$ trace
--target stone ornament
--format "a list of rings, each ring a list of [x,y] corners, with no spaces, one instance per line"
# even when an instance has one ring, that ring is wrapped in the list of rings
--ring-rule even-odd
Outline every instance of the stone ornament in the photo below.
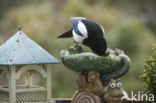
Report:
[[[108,55],[104,57],[103,56],[99,56],[95,54],[90,52],[85,52],[80,46],[76,46],[74,47],[70,47],[69,49],[65,49],[60,52],[61,59],[63,64],[69,69],[75,72],[84,72],[95,71],[99,73],[100,73],[100,77],[104,85],[107,85],[110,80],[110,79],[114,79],[119,78],[127,73],[130,67],[130,60],[128,56],[124,54],[124,52],[118,49],[117,49],[114,51],[110,49],[107,50]]]
[[[121,103],[123,99],[125,96],[125,92],[122,91],[124,91],[121,87],[121,82],[120,84],[118,79],[115,84],[110,85],[107,90],[107,87],[109,83],[109,82],[113,83],[111,79],[117,79],[121,77],[127,73],[130,67],[130,60],[128,56],[124,54],[125,53],[121,50],[117,49],[114,51],[110,49],[107,49],[107,56],[99,56],[93,53],[89,52],[85,52],[81,47],[81,46],[76,45],[78,46],[72,47],[68,48],[70,49],[65,49],[60,52],[61,59],[63,64],[69,69],[75,72],[78,72],[79,74],[76,81],[78,87],[72,99],[72,103]],[[112,86],[113,88],[110,87]]]
[[[129,100],[127,93],[123,90],[122,85],[120,81],[120,79],[118,79],[114,82],[112,79],[110,84],[107,89],[107,90],[104,95],[103,98],[104,99],[106,103],[122,103],[123,100]]]

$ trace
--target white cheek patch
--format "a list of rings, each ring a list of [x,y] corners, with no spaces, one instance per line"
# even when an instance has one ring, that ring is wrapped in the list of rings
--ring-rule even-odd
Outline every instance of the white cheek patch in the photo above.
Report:
[[[88,37],[85,37],[81,36],[76,33],[75,33],[74,29],[72,32],[74,39],[77,43],[81,43],[82,44],[84,39]]]
[[[79,20],[78,27],[78,28],[80,32],[84,37],[88,37],[88,33],[85,25],[80,21]]]

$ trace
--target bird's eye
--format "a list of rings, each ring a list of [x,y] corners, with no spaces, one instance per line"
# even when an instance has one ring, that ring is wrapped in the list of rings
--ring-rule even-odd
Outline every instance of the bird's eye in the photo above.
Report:
[[[121,83],[117,83],[117,87],[121,88],[119,87],[121,87]]]
[[[114,84],[116,83],[112,83],[111,86],[111,88],[115,88],[116,85]]]

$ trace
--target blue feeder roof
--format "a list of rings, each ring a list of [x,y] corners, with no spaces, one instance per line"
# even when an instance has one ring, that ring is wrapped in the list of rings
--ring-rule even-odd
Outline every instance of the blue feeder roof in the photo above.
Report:
[[[0,46],[0,65],[15,65],[32,64],[50,64],[59,63],[59,62],[56,58],[51,55],[45,50],[32,40],[26,35],[21,31],[18,31],[15,35],[10,38],[10,39]]]

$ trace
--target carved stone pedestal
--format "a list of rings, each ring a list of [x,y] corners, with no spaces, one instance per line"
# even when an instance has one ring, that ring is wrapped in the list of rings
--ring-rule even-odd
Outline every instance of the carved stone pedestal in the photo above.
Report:
[[[120,102],[116,102],[116,99],[122,100],[122,96],[123,92],[122,88],[116,86],[117,84],[116,82],[115,85],[112,89],[110,88],[108,92],[106,89],[106,85],[107,87],[111,79],[115,79],[119,78],[123,76],[127,73],[130,68],[130,60],[128,56],[124,54],[125,53],[121,50],[117,49],[114,51],[110,49],[107,49],[108,55],[102,57],[90,52],[86,52],[80,47],[82,46],[74,46],[76,47],[71,47],[68,49],[61,50],[60,55],[62,62],[67,68],[75,72],[79,72],[79,75],[77,79],[77,84],[78,88],[72,100],[72,103],[118,103]],[[111,99],[109,98],[104,100],[104,96],[106,97],[110,94],[114,94],[110,96],[113,98]]]
[[[102,95],[103,95],[106,90],[103,86],[101,82],[99,77],[99,73],[92,71],[90,72],[86,75],[82,73],[80,73],[77,79],[77,83],[78,89],[75,93],[72,100],[72,103],[102,103],[101,100]]]
[[[72,100],[72,103],[101,103],[101,98],[100,100],[99,96],[95,95],[94,93],[86,92],[82,92],[76,91],[74,96]]]

